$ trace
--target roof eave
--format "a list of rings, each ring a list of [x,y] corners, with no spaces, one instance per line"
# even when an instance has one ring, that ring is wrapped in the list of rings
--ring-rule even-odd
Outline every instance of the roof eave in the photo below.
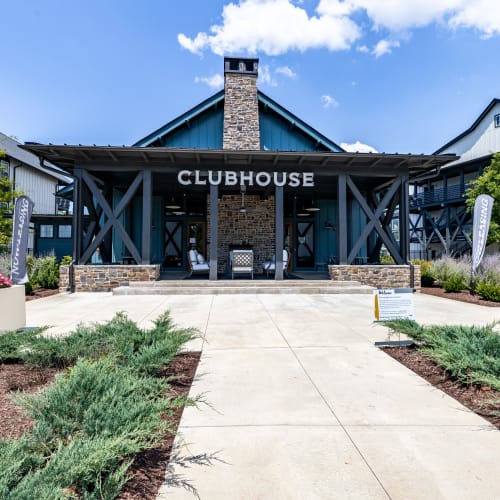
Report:
[[[494,98],[483,111],[470,127],[465,131],[460,134],[438,149],[432,154],[440,154],[454,144],[475,130],[486,116],[496,104],[500,103],[500,99]]]

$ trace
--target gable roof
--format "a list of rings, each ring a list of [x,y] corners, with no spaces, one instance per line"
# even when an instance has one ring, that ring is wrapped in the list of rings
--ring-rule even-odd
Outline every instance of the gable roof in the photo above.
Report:
[[[52,165],[41,165],[39,157],[32,153],[24,149],[20,148],[21,144],[17,141],[1,132],[0,133],[0,150],[3,150],[10,157],[21,163],[30,167],[44,174],[53,178],[62,183],[67,184],[71,182],[71,180],[64,172],[60,172],[56,166]]]
[[[260,91],[258,89],[258,99],[264,106],[269,108],[285,120],[288,121],[291,126],[295,127],[305,134],[309,136],[317,142],[325,147],[329,150],[335,152],[345,152],[345,150],[309,125],[275,101]]]
[[[134,143],[131,147],[146,147],[159,144],[153,144],[157,141],[168,135],[172,134],[184,126],[189,126],[189,123],[197,118],[211,109],[217,109],[219,105],[224,102],[225,94],[223,89],[171,121]],[[259,90],[258,89],[257,94],[259,104],[265,109],[269,109],[283,119],[289,123],[291,127],[300,130],[301,133],[306,135],[315,143],[322,146],[327,150],[335,152],[345,152],[342,148],[289,111]]]
[[[211,108],[218,106],[218,104],[224,101],[224,89],[211,96],[197,105],[159,128],[133,144],[132,147],[146,147],[151,145],[160,138],[173,132],[181,126],[188,125],[190,121],[197,117]]]
[[[487,115],[496,105],[500,103],[500,98],[494,98],[483,111],[470,127],[466,130],[437,150],[432,154],[439,154],[463,138],[471,133],[479,126],[482,121]]]

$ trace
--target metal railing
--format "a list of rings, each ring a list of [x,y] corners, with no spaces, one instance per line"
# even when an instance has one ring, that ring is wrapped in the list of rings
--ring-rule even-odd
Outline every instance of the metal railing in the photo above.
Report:
[[[410,208],[421,207],[427,205],[436,205],[445,203],[461,201],[465,199],[465,193],[469,187],[469,184],[459,185],[449,186],[445,188],[440,188],[427,191],[410,196]]]

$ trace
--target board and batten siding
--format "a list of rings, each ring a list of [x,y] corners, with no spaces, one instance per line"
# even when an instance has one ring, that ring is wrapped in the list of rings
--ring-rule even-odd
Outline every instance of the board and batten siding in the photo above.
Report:
[[[462,157],[458,160],[446,165],[447,168],[469,161],[486,156],[500,151],[500,127],[495,127],[494,119],[495,115],[500,114],[500,104],[497,104],[491,109],[476,128],[470,133],[464,137],[450,145],[447,149],[440,151],[440,154],[454,153]]]
[[[15,171],[15,181],[17,186],[22,189],[23,193],[31,198],[34,204],[33,213],[37,214],[52,215],[57,214],[55,193],[57,189],[57,183],[53,178],[36,171],[32,167],[18,166]]]

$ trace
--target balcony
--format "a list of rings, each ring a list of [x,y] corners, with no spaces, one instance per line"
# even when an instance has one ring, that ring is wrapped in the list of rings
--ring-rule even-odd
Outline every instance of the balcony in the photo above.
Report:
[[[410,196],[410,209],[426,207],[444,204],[457,203],[464,202],[465,198],[465,193],[469,187],[469,183],[464,185],[459,185],[449,186],[446,188],[440,188],[427,191]]]

